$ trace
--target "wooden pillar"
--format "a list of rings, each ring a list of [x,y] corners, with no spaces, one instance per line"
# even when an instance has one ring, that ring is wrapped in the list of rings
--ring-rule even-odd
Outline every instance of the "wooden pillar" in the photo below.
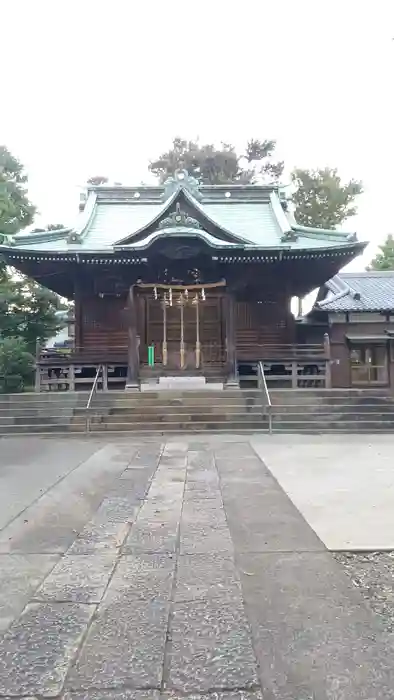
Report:
[[[108,365],[106,364],[105,363],[102,367],[102,390],[106,392],[108,391]]]
[[[68,371],[68,390],[71,391],[75,391],[75,368],[74,364],[70,364]]]
[[[330,339],[327,333],[324,336],[324,355],[326,359],[325,368],[325,388],[330,389],[332,385],[331,370],[331,356]]]
[[[35,392],[39,393],[41,390],[41,370],[39,365],[39,361],[41,352],[41,344],[39,340],[37,338],[36,342],[35,361],[36,359],[35,366]]]
[[[235,318],[235,301],[233,293],[228,289],[225,299],[225,310],[226,332],[227,377],[227,385],[238,385],[236,353],[236,341]]]
[[[292,361],[291,366],[292,390],[293,389],[297,389],[298,387],[298,365],[297,361]]]
[[[201,361],[201,354],[200,331],[200,319],[199,300],[197,294],[196,299],[196,335],[195,364],[197,369],[201,368],[200,367]]]
[[[80,275],[79,270],[77,270],[74,285],[74,347],[77,351],[83,348],[83,285],[80,279]]]
[[[136,319],[136,310],[134,288],[132,285],[129,290],[127,302],[128,339],[128,365],[127,374],[126,389],[134,389],[139,388],[139,352],[137,335],[136,330],[137,326]]]

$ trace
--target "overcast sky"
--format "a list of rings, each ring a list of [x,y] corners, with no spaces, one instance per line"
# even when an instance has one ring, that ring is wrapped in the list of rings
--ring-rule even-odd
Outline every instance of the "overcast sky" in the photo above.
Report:
[[[0,80],[0,139],[27,167],[30,197],[40,210],[37,223],[72,223],[77,211],[80,188],[89,176],[102,174],[128,185],[147,180],[147,163],[167,148],[175,135],[215,142],[228,141],[241,149],[249,137],[277,139],[277,154],[291,167],[337,166],[342,176],[363,179],[365,191],[359,203],[359,214],[346,228],[357,229],[361,238],[373,241],[367,257],[371,256],[377,243],[393,230],[394,157],[394,1],[319,0],[249,0],[147,1],[143,4],[134,0],[0,0],[2,69]],[[361,270],[365,260],[354,264]]]

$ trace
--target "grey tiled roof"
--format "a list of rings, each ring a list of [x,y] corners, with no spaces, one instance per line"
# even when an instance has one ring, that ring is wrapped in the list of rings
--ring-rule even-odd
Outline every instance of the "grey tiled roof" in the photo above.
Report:
[[[163,187],[143,186],[139,187],[107,186],[90,187],[84,207],[75,226],[61,231],[44,232],[16,235],[13,240],[5,243],[4,247],[39,253],[111,253],[120,248],[134,250],[141,249],[159,236],[177,235],[178,231],[160,226],[160,221],[174,213],[176,204],[180,197],[200,225],[197,229],[179,232],[183,235],[198,235],[213,247],[265,248],[289,251],[318,251],[328,249],[362,247],[354,234],[300,227],[283,211],[278,186],[207,186],[191,189],[186,179],[175,185],[175,189],[167,195],[167,190]]]
[[[389,311],[394,310],[394,271],[367,271],[358,273],[340,273],[326,283],[325,288],[326,296],[315,305],[322,310],[334,312],[361,311]]]

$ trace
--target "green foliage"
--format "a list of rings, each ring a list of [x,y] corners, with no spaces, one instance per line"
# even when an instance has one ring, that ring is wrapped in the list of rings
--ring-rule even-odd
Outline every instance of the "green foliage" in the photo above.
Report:
[[[0,338],[21,338],[26,344],[28,351],[34,353],[37,340],[44,342],[57,333],[63,326],[56,311],[67,308],[62,304],[60,297],[31,280],[26,278],[11,278],[9,274],[5,273],[0,281]]]
[[[33,356],[28,350],[26,343],[20,338],[6,338],[0,340],[0,393],[8,393],[22,391],[24,387],[32,381],[35,361]]]
[[[379,251],[367,269],[370,270],[385,271],[389,271],[394,270],[394,239],[392,234],[389,234],[383,244],[379,246]]]
[[[298,224],[315,228],[334,229],[347,219],[356,213],[355,200],[358,195],[362,193],[362,183],[353,179],[348,182],[343,182],[339,176],[336,169],[325,168],[316,170],[296,169],[292,174],[292,180],[296,190],[292,198],[295,208],[295,217]]]
[[[178,169],[184,169],[202,184],[226,184],[230,183],[251,184],[264,178],[274,182],[281,176],[283,169],[283,163],[270,161],[277,144],[272,140],[260,141],[252,138],[247,144],[245,154],[238,155],[232,144],[222,143],[219,148],[212,144],[201,144],[198,140],[190,141],[177,137],[173,141],[172,146],[169,150],[150,163],[149,169],[162,183]]]
[[[15,158],[11,154],[5,146],[0,146],[0,234],[7,236],[11,236],[32,223],[35,211],[35,207],[30,203],[25,186],[27,182],[27,177],[24,173],[22,164]]]

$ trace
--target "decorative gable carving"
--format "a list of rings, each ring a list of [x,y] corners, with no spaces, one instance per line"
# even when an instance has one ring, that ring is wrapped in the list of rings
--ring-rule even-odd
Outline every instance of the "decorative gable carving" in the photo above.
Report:
[[[180,208],[180,204],[177,203],[175,212],[173,212],[167,217],[161,220],[158,225],[159,230],[160,229],[179,227],[201,229],[201,225],[195,218],[191,217],[185,212]]]

